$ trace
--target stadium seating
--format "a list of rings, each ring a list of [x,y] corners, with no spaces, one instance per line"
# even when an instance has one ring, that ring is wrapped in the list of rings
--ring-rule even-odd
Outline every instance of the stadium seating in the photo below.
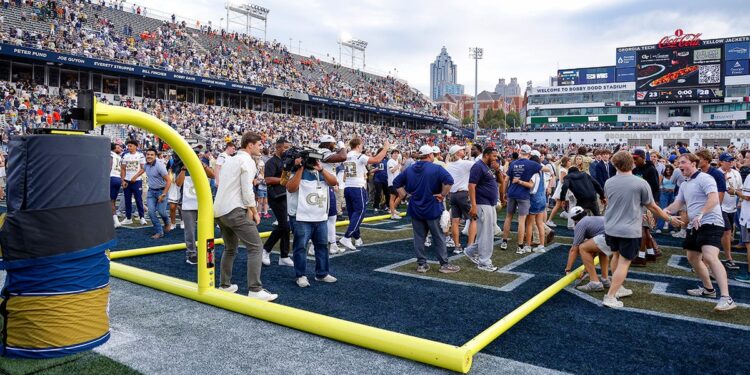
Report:
[[[14,44],[107,59],[241,82],[274,87],[379,106],[436,115],[441,114],[427,98],[403,82],[391,77],[382,77],[320,61],[314,57],[306,57],[290,53],[283,45],[275,41],[264,42],[256,38],[203,27],[196,29],[184,23],[170,23],[121,10],[67,0],[57,2],[69,12],[58,18],[53,10],[45,17],[30,17],[35,13],[45,13],[36,9],[44,9],[47,1],[34,1],[35,6],[9,7],[5,12],[5,24],[0,27],[0,40]],[[25,23],[21,18],[23,12],[27,15]],[[84,20],[78,25],[72,19]],[[132,31],[125,34],[126,25]]]

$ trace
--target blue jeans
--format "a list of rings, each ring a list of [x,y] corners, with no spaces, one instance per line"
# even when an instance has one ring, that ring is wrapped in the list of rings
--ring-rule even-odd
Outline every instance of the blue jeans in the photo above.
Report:
[[[315,250],[315,277],[322,278],[329,274],[329,257],[327,235],[327,221],[315,222],[301,222],[290,216],[290,223],[294,234],[293,245],[293,253],[292,257],[295,271],[296,278],[306,275],[307,256],[305,247],[308,241],[311,239]]]
[[[159,221],[157,214],[157,210],[163,220],[165,226],[168,226],[170,222],[169,216],[167,210],[168,201],[166,197],[159,203],[158,200],[159,196],[164,192],[164,189],[154,190],[156,189],[149,189],[147,193],[147,206],[149,210],[148,213],[154,227],[156,234],[164,235],[162,224]]]
[[[663,209],[670,205],[674,201],[675,195],[673,191],[661,191],[660,196],[660,207]],[[657,229],[662,230],[665,224],[664,219],[658,218],[657,223]],[[671,224],[669,228],[672,228]]]
[[[143,201],[141,188],[142,188],[142,180],[137,180],[136,182],[132,183],[129,182],[126,188],[123,190],[125,202],[125,211],[127,219],[131,219],[132,213],[132,198],[135,197],[137,207],[140,219],[144,217]]]

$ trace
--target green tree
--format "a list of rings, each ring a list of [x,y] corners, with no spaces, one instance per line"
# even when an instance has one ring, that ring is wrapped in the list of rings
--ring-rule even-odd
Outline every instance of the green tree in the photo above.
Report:
[[[512,111],[508,113],[507,118],[507,122],[510,127],[516,128],[520,127],[522,122],[519,113],[514,111]]]
[[[491,108],[486,111],[481,123],[481,127],[487,129],[497,129],[504,125],[504,113],[502,109],[498,110],[494,110]]]
[[[464,125],[468,125],[473,124],[473,116],[467,116],[462,119],[462,124]]]

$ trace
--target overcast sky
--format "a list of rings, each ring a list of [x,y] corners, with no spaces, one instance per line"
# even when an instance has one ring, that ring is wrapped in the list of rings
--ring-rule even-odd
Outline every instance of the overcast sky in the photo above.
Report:
[[[548,85],[548,78],[560,68],[615,65],[615,47],[657,43],[660,38],[681,27],[686,33],[702,33],[704,39],[744,35],[750,35],[750,17],[747,0],[689,0],[673,1],[617,0],[596,1],[592,0],[512,1],[484,0],[448,1],[362,0],[354,1],[336,0],[324,1],[252,0],[251,3],[270,9],[267,37],[291,45],[294,53],[300,46],[303,54],[321,56],[329,54],[338,60],[339,51],[337,41],[341,37],[354,37],[368,42],[366,59],[367,67],[383,73],[396,70],[398,76],[429,95],[429,67],[444,45],[458,67],[458,83],[464,84],[467,93],[474,94],[474,64],[469,55],[469,48],[475,46],[484,47],[484,59],[479,62],[479,90],[493,90],[499,78],[517,77],[522,88],[529,79],[536,85]],[[226,14],[222,0],[162,0],[145,2],[151,8],[162,10],[205,23],[210,19],[215,26]],[[345,65],[351,64],[351,56],[346,52],[343,58]],[[362,63],[358,56],[357,67]]]

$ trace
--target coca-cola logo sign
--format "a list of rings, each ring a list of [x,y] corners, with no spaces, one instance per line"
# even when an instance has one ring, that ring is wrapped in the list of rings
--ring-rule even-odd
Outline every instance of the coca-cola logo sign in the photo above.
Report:
[[[701,46],[701,33],[691,34],[685,34],[682,29],[677,29],[673,36],[666,36],[661,39],[658,44],[658,48],[671,48],[692,47]]]

